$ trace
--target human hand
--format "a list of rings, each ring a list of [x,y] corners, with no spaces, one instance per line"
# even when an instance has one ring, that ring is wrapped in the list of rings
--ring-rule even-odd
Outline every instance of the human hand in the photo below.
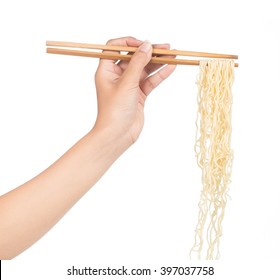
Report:
[[[171,47],[167,44],[152,45],[148,42],[141,41],[132,37],[122,37],[124,38],[113,39],[107,42],[107,45],[120,45],[138,47],[130,62],[124,61],[119,62],[111,60],[101,59],[95,77],[98,105],[98,116],[94,127],[103,129],[110,128],[112,132],[119,136],[124,136],[128,146],[129,146],[137,140],[143,127],[144,121],[144,107],[146,99],[150,92],[154,89],[174,71],[176,65],[167,65],[161,68],[163,65],[149,63],[152,55],[152,47],[157,48],[169,49]]]

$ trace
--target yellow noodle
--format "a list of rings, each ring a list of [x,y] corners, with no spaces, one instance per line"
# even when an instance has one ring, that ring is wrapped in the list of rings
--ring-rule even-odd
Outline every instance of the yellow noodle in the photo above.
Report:
[[[195,151],[198,165],[202,171],[202,189],[199,204],[199,208],[198,221],[195,232],[195,241],[190,253],[190,257],[202,258],[202,254],[206,254],[205,259],[218,259],[220,255],[219,249],[220,241],[222,234],[222,225],[227,199],[228,186],[230,182],[233,156],[233,152],[231,148],[231,133],[232,129],[231,124],[232,90],[231,90],[234,79],[234,61],[230,60],[211,60],[200,62],[200,71],[198,79],[198,95],[197,99],[198,105],[197,122],[196,120],[197,130],[195,145]]]

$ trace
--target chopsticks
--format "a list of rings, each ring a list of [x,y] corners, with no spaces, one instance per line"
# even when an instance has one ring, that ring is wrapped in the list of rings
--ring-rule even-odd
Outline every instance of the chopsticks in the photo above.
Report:
[[[78,43],[71,42],[51,41],[46,41],[47,50],[46,48],[47,53],[56,54],[78,56],[99,58],[117,60],[130,60],[133,54],[138,48],[125,46],[102,45],[98,44]],[[179,56],[200,57],[219,59],[238,59],[238,55],[212,53],[192,51],[176,50],[159,49],[153,48],[151,63],[164,64],[192,65],[199,65],[200,61],[198,60],[183,59],[177,58],[171,58],[156,56],[157,55]],[[99,50],[115,51],[122,52],[127,52],[126,54],[105,52],[87,51],[80,49]],[[238,67],[238,63],[235,63],[235,67]]]

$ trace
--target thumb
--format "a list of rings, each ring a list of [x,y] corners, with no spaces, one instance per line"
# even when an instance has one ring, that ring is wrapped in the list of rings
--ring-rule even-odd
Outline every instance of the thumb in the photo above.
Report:
[[[149,62],[151,60],[152,50],[152,46],[150,42],[146,41],[143,42],[143,43],[137,50],[132,57],[124,74],[123,79],[125,82],[132,83],[139,83],[142,72],[144,68]]]

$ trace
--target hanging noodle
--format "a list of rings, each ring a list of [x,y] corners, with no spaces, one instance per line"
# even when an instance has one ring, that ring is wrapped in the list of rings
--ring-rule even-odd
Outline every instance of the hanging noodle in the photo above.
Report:
[[[230,178],[232,166],[233,152],[230,147],[231,141],[231,119],[232,93],[231,89],[234,78],[234,62],[231,60],[210,60],[210,61],[200,61],[200,71],[198,79],[198,109],[196,125],[197,125],[197,131],[195,145],[195,151],[198,164],[202,171],[202,188],[199,205],[199,210],[198,221],[195,232],[195,241],[190,253],[191,257],[195,255],[197,259],[201,259],[202,250],[205,252],[207,260],[218,259],[220,255],[219,250],[220,238],[222,235],[222,225],[227,199],[228,186],[230,182]],[[208,243],[203,245],[205,239]]]

